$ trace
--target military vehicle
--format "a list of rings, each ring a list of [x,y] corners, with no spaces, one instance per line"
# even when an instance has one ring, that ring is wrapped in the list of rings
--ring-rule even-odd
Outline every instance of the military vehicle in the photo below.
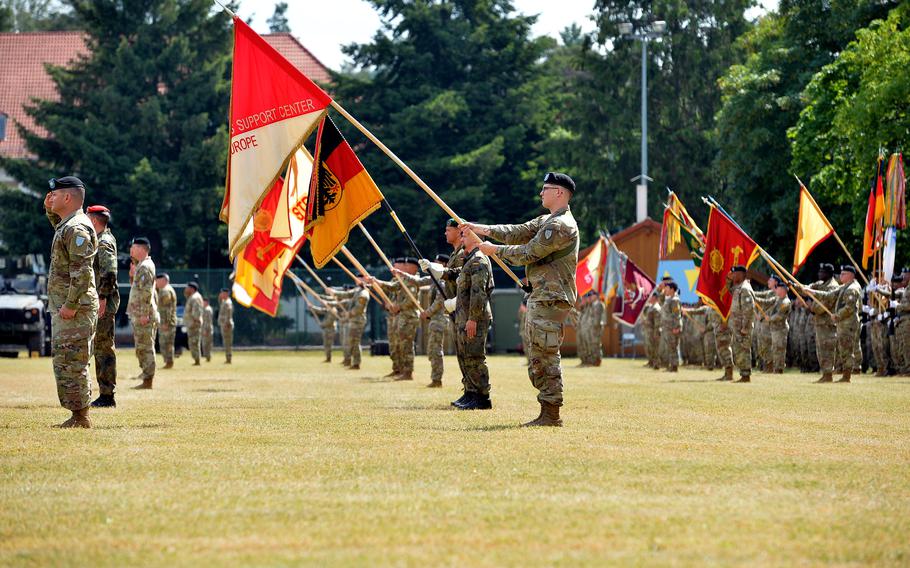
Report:
[[[29,354],[42,355],[50,355],[51,327],[51,318],[48,312],[47,281],[47,271],[43,254],[28,254],[16,256],[0,256],[0,354],[8,356],[16,356],[22,348],[28,349]]]

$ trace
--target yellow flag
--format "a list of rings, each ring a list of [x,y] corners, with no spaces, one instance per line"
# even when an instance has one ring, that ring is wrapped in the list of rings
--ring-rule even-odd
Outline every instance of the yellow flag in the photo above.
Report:
[[[813,250],[822,242],[833,234],[834,230],[805,187],[801,183],[800,192],[800,200],[797,231],[792,273],[795,273],[802,267]]]

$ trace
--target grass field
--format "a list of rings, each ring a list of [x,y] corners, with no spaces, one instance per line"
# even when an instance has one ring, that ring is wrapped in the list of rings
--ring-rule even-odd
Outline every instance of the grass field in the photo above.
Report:
[[[445,389],[425,389],[428,363],[420,357],[414,383],[391,383],[378,378],[390,369],[388,359],[367,357],[359,373],[320,363],[318,353],[261,352],[236,354],[233,367],[214,362],[192,372],[184,356],[173,371],[160,371],[153,391],[127,391],[132,382],[122,379],[117,409],[92,412],[94,430],[64,431],[48,427],[68,416],[57,403],[49,359],[0,359],[0,564],[81,566],[266,565],[681,565],[910,564],[910,379],[859,377],[853,385],[810,385],[808,375],[756,375],[752,385],[714,383],[715,373],[687,369],[676,375],[646,371],[640,361],[608,360],[598,369],[572,369],[578,360],[567,359],[564,429],[518,429],[518,424],[537,415],[538,406],[519,357],[492,357],[493,411],[457,413],[447,403],[460,395],[449,358]],[[130,351],[120,350],[120,376],[135,374],[139,367]]]

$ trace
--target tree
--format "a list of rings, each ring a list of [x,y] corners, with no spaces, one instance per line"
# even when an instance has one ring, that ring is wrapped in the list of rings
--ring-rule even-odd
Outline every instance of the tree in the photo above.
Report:
[[[371,43],[346,46],[345,51],[364,74],[334,74],[335,97],[412,168],[464,218],[481,221],[511,222],[540,214],[537,194],[546,166],[539,161],[550,125],[549,92],[540,90],[541,60],[555,44],[552,40],[530,37],[534,17],[518,16],[508,0],[372,0],[383,19],[383,26]],[[395,165],[350,128],[340,123],[366,166],[417,242],[434,243],[443,250],[442,229],[447,215],[435,205]],[[387,218],[379,219],[378,214],[368,219],[373,234],[394,252],[407,252],[407,245]],[[352,245],[362,244],[362,240],[352,239]]]
[[[30,32],[35,31],[54,31],[79,29],[80,23],[72,10],[63,5],[57,0],[0,0],[0,31]]]
[[[279,2],[275,4],[274,11],[272,15],[267,21],[271,33],[285,32],[290,33],[291,29],[286,14],[288,7],[288,2]]]
[[[871,178],[874,174],[879,150],[890,152],[899,150],[910,137],[910,99],[907,94],[910,83],[910,5],[904,4],[891,11],[887,19],[873,21],[870,26],[857,32],[856,37],[835,59],[814,75],[803,93],[803,107],[797,123],[789,132],[793,150],[792,170],[811,178],[810,188],[844,238],[854,236],[854,256],[860,251]],[[907,250],[910,239],[902,235],[898,250]]]
[[[619,23],[632,22],[639,28],[653,20],[666,20],[668,29],[661,39],[648,44],[649,174],[654,180],[649,191],[648,213],[659,220],[666,187],[674,189],[686,202],[718,184],[718,177],[711,167],[717,147],[713,136],[714,116],[721,103],[717,80],[735,60],[734,41],[750,27],[743,14],[752,1],[706,2],[599,0],[595,4],[596,34],[571,47],[576,51],[564,76],[561,90],[568,95],[556,122],[558,127],[551,136],[553,162],[565,166],[583,189],[574,200],[588,238],[598,229],[623,227],[635,221],[635,191],[630,179],[640,171],[641,43],[624,38],[619,32]]]
[[[718,154],[716,164],[723,181],[722,200],[758,241],[781,260],[792,254],[795,213],[798,202],[798,188],[791,174],[792,152],[787,132],[797,121],[803,107],[802,94],[811,78],[852,40],[857,29],[865,27],[872,20],[885,15],[894,2],[868,2],[864,0],[783,0],[777,12],[769,14],[738,43],[743,53],[742,63],[732,66],[720,80],[724,102],[717,115]],[[810,168],[796,173],[804,176],[812,172]]]
[[[208,0],[153,0],[137,3],[110,0],[83,0],[72,4],[88,35],[89,54],[70,67],[49,69],[60,96],[60,101],[39,101],[26,110],[39,126],[47,130],[47,136],[22,130],[29,150],[36,157],[23,160],[1,160],[0,164],[36,193],[27,209],[40,216],[41,200],[50,177],[73,173],[87,183],[88,203],[103,203],[113,211],[113,231],[122,243],[139,234],[151,238],[156,261],[168,266],[226,264],[224,229],[216,219],[223,190],[227,142],[226,119],[229,97],[227,77],[231,42],[230,19],[223,13],[212,14]],[[3,225],[0,239],[11,249],[18,246],[18,227]]]

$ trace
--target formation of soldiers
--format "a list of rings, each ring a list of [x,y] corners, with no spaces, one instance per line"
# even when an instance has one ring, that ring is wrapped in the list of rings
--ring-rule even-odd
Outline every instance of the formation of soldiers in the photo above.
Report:
[[[594,291],[590,291],[576,301],[575,310],[571,317],[576,328],[576,344],[581,367],[599,367],[602,363],[602,339],[604,330],[606,310],[605,306],[598,293]]]
[[[103,205],[93,205],[84,210],[85,187],[82,181],[72,176],[49,179],[49,189],[44,202],[46,215],[54,230],[48,279],[48,300],[51,323],[53,367],[60,405],[71,411],[72,416],[58,426],[90,428],[89,411],[91,407],[116,407],[117,362],[114,340],[115,319],[120,303],[118,284],[117,243],[110,229],[111,211]],[[136,237],[130,242],[130,290],[126,309],[132,328],[136,355],[140,368],[138,389],[151,389],[156,373],[155,339],[157,335],[167,369],[173,368],[176,325],[176,295],[166,274],[157,274],[148,238]],[[194,301],[187,304],[190,349],[198,365],[204,311],[198,283],[192,282],[186,286]],[[230,362],[233,324],[231,300],[222,292],[219,318],[225,343],[227,362]],[[88,363],[94,357],[100,395],[92,402]],[[210,342],[206,346],[210,358]]]
[[[732,381],[736,369],[739,374],[738,382],[750,382],[753,369],[781,375],[788,366],[806,373],[822,373],[816,383],[850,382],[854,374],[874,370],[876,377],[910,373],[910,295],[906,291],[910,278],[910,268],[904,268],[888,282],[878,272],[864,288],[853,265],[841,266],[836,279],[834,265],[823,263],[819,265],[817,280],[808,286],[786,283],[774,277],[768,279],[767,290],[754,291],[743,266],[734,267],[728,280],[734,303],[725,323],[716,310],[705,305],[679,308],[676,284],[666,278],[648,301],[641,318],[649,367],[674,371],[680,363],[703,366],[709,370],[722,367],[724,374],[717,380]]]

